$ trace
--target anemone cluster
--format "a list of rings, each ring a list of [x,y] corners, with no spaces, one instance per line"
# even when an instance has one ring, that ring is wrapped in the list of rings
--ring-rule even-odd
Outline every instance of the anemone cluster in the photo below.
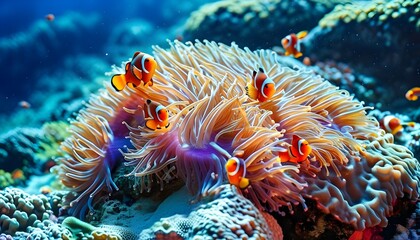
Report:
[[[229,46],[206,41],[185,44],[177,41],[170,43],[169,50],[154,46],[154,57],[158,64],[153,86],[126,87],[123,91],[117,92],[108,85],[99,94],[92,97],[87,105],[72,123],[72,135],[61,145],[68,156],[61,160],[61,178],[64,184],[79,194],[71,204],[74,213],[83,217],[88,207],[92,210],[94,205],[107,195],[118,189],[112,178],[112,172],[123,156],[126,161],[124,165],[132,171],[127,175],[137,176],[141,191],[151,191],[158,187],[163,189],[166,183],[181,178],[190,193],[198,199],[213,193],[218,187],[227,182],[226,161],[233,156],[245,161],[246,175],[250,182],[249,187],[237,190],[251,201],[257,209],[271,212],[286,208],[292,212],[297,208],[307,209],[304,199],[313,199],[321,210],[360,230],[368,227],[386,226],[388,216],[393,214],[393,204],[399,198],[406,197],[413,201],[418,199],[419,164],[410,151],[404,147],[394,144],[392,136],[386,135],[374,118],[366,116],[366,110],[371,109],[355,99],[345,90],[341,90],[322,78],[305,69],[294,70],[282,64],[282,57],[269,50],[250,51],[233,44]],[[273,97],[265,102],[254,101],[246,95],[245,85],[252,80],[252,72],[260,68],[274,81],[277,90]],[[147,99],[164,105],[169,113],[170,127],[154,130],[145,127],[144,106]],[[308,159],[300,163],[280,162],[279,153],[290,146],[293,135],[297,135],[307,140],[313,150]],[[114,73],[122,73],[123,69],[116,68]]]

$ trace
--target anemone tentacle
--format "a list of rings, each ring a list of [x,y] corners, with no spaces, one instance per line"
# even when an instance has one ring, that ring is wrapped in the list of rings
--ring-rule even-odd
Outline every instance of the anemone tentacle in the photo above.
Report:
[[[106,87],[100,91],[98,95],[93,95],[84,109],[81,110],[75,119],[71,121],[70,132],[73,134],[63,142],[61,148],[67,155],[60,159],[60,178],[64,185],[73,189],[79,195],[70,204],[71,208],[70,213],[84,219],[85,214],[88,209],[93,211],[93,205],[97,203],[104,194],[108,194],[118,189],[111,176],[113,169],[118,165],[122,158],[122,154],[117,150],[130,145],[129,140],[125,138],[129,131],[122,123],[123,120],[135,124],[141,123],[144,119],[143,114],[131,114],[124,110],[124,108],[133,108],[142,103],[147,95],[141,91],[128,88],[121,92],[117,93],[107,84]]]

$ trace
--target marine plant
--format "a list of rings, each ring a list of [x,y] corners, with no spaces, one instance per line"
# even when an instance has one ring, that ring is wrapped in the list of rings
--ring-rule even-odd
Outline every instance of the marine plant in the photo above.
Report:
[[[371,109],[352,97],[347,91],[339,89],[324,79],[304,69],[293,70],[282,65],[282,57],[269,50],[250,51],[233,44],[229,46],[206,41],[185,44],[177,41],[170,43],[169,50],[154,46],[154,57],[158,64],[153,87],[140,85],[136,88],[128,87],[117,93],[108,85],[97,95],[91,98],[87,106],[72,123],[72,136],[64,142],[63,149],[69,154],[62,162],[62,178],[65,185],[72,188],[80,195],[72,203],[74,213],[84,214],[85,210],[91,207],[105,194],[119,188],[113,183],[111,174],[118,161],[121,147],[127,166],[133,168],[130,174],[139,177],[141,191],[151,191],[156,185],[163,189],[165,184],[177,177],[184,181],[190,193],[197,198],[208,195],[227,180],[224,164],[230,157],[234,156],[244,160],[250,185],[239,191],[261,210],[276,211],[287,205],[291,212],[298,205],[306,209],[305,197],[315,200],[321,210],[358,229],[375,226],[386,226],[388,216],[392,214],[392,203],[405,196],[412,200],[418,200],[418,162],[406,148],[393,144],[392,136],[387,135],[380,129],[376,120],[366,115],[366,110]],[[261,67],[275,83],[277,91],[271,99],[262,103],[250,100],[247,96],[244,87],[252,79],[252,72]],[[156,130],[147,129],[144,125],[143,105],[149,99],[165,106],[169,113],[170,127]],[[281,162],[277,154],[289,146],[293,135],[298,135],[306,139],[312,147],[310,158],[301,163]],[[116,68],[115,73],[122,73],[122,69]],[[130,144],[125,140],[126,135],[130,140]]]

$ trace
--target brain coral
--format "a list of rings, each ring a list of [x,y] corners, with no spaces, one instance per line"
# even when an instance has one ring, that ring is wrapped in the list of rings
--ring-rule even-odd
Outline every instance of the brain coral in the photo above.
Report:
[[[340,0],[332,1],[313,1],[270,0],[246,1],[239,0],[231,1],[224,0],[204,5],[198,10],[192,13],[185,26],[185,38],[190,40],[197,39],[207,39],[227,43],[234,41],[241,46],[247,46],[251,48],[268,48],[275,45],[280,45],[281,38],[292,32],[296,32],[315,27],[316,21],[320,19],[328,12],[339,2],[349,2]]]
[[[17,188],[7,188],[0,192],[0,230],[2,232],[14,235],[18,231],[27,231],[31,227],[41,227],[46,223],[43,221],[49,221],[50,215],[52,215],[51,207],[46,196],[42,195],[30,195]]]
[[[157,222],[151,227],[142,231],[139,237],[144,240],[159,239],[279,239],[283,239],[281,229],[276,222],[271,216],[267,216],[271,224],[267,223],[265,216],[247,199],[240,195],[235,187],[227,185],[222,185],[217,188],[215,192],[205,200],[205,202],[187,216],[180,215],[164,218]],[[276,233],[272,230],[281,231]]]
[[[211,42],[182,43],[172,41],[168,50],[156,47],[154,57],[158,63],[154,87],[140,86],[135,89],[129,87],[119,93],[108,87],[92,99],[87,107],[73,123],[73,135],[63,147],[70,155],[63,163],[63,182],[81,194],[72,205],[80,210],[85,207],[81,200],[90,202],[100,197],[98,193],[111,190],[113,186],[110,171],[115,163],[115,148],[122,147],[121,138],[129,134],[132,146],[123,151],[127,166],[132,168],[131,174],[139,177],[141,190],[151,191],[154,186],[164,187],[166,182],[178,177],[184,181],[189,191],[198,198],[206,196],[227,180],[224,165],[229,157],[235,156],[244,160],[247,169],[246,176],[250,181],[250,187],[239,191],[261,210],[276,211],[287,205],[291,212],[297,204],[306,209],[305,198],[315,199],[321,210],[358,229],[387,224],[386,217],[392,214],[392,203],[398,198],[405,196],[412,200],[418,200],[418,162],[405,147],[392,144],[393,140],[380,129],[376,120],[365,115],[368,108],[353,98],[347,91],[339,89],[323,79],[306,70],[294,70],[283,66],[281,57],[272,51],[241,49],[235,44],[228,46]],[[244,87],[252,77],[252,72],[260,67],[274,80],[277,90],[272,99],[263,103],[252,101],[246,96]],[[144,116],[142,107],[147,98],[166,106],[170,114],[170,127],[154,131],[144,127]],[[278,153],[289,146],[293,135],[298,135],[306,139],[313,148],[310,159],[299,164],[279,161]]]

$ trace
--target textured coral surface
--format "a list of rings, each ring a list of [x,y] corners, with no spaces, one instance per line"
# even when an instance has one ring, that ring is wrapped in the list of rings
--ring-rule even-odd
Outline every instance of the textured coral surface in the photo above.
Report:
[[[273,239],[274,236],[272,232],[274,230],[281,231],[276,233],[275,239],[282,239],[281,229],[276,222],[270,215],[266,217],[248,200],[239,194],[234,186],[226,185],[222,185],[197,208],[187,216],[181,215],[177,215],[167,218],[163,218],[148,229],[143,230],[140,235],[140,239],[205,239],[209,238],[214,239]],[[268,225],[266,219],[271,219]]]

